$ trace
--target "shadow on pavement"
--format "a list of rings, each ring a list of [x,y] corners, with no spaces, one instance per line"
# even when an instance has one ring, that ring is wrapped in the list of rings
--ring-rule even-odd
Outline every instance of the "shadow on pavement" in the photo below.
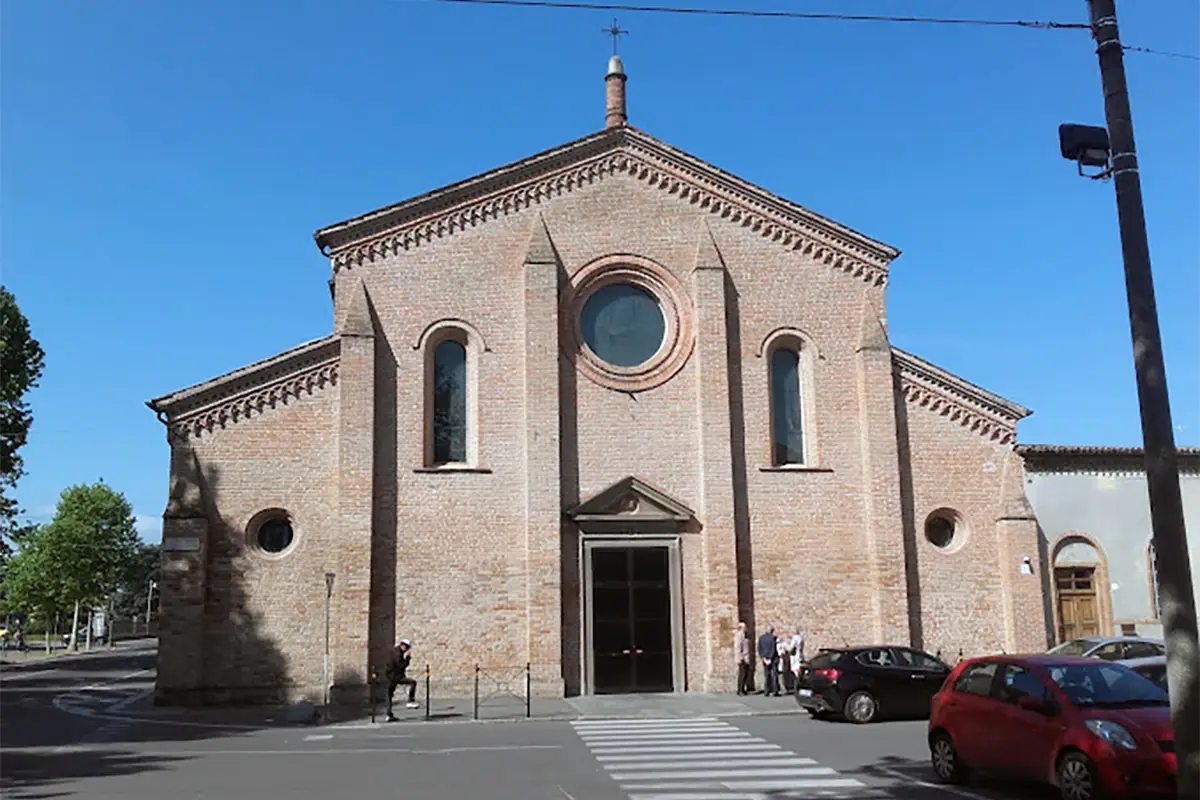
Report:
[[[286,687],[292,676],[288,661],[245,590],[244,539],[214,504],[219,475],[216,469],[200,470],[193,458],[185,463],[173,448],[171,500],[166,522],[207,531],[202,632],[222,646],[203,649],[202,661],[197,665],[196,625],[166,626],[161,635],[162,652],[133,645],[49,660],[33,669],[53,669],[56,674],[22,679],[16,671],[0,685],[0,746],[4,751],[0,786],[4,797],[39,798],[74,796],[79,792],[77,781],[160,771],[190,756],[170,753],[171,745],[251,735],[273,727],[287,727]],[[160,583],[164,613],[187,594],[188,585],[177,571],[165,573]],[[187,703],[187,707],[153,706],[150,696],[156,669],[168,671],[165,687],[173,701]],[[65,684],[60,692],[48,689]],[[135,677],[131,672],[152,671]],[[258,702],[278,705],[246,705]]]
[[[877,792],[882,789],[893,800],[943,800],[964,794],[999,800],[1055,800],[1060,794],[1051,787],[1034,783],[998,779],[983,775],[975,775],[967,785],[942,788],[938,783],[928,762],[893,756],[884,756],[872,764],[857,769],[841,770],[843,775],[861,780]],[[870,790],[864,790],[863,797],[871,797]],[[783,793],[777,796],[782,800],[787,794]]]

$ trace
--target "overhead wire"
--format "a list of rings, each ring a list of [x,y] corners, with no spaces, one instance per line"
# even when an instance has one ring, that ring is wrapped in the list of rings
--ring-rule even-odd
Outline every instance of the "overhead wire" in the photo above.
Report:
[[[567,0],[432,0],[432,2],[534,8],[639,12],[667,14],[833,21],[952,25],[963,26],[1008,27],[1043,30],[1091,30],[1091,24],[1054,21],[991,19],[862,14],[744,9],[724,9],[647,5],[620,3],[574,2]],[[1173,52],[1127,45],[1123,45],[1123,51],[1200,61],[1200,55]]]

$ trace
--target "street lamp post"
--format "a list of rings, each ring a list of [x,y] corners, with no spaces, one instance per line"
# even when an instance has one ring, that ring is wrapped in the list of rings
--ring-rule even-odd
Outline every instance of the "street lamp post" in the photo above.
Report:
[[[1114,0],[1087,0],[1101,74],[1107,128],[1073,125],[1060,126],[1061,155],[1078,163],[1082,175],[1084,166],[1103,167],[1103,172],[1086,176],[1114,180],[1143,438],[1145,464],[1162,620],[1167,652],[1167,671],[1178,772],[1178,797],[1193,800],[1200,795],[1200,650],[1197,639],[1197,620],[1175,446],[1131,115]]]
[[[147,599],[146,604],[147,611],[146,616],[146,635],[149,636],[150,628],[153,593],[157,587],[157,583],[155,580],[151,579],[148,583]]]
[[[324,574],[326,590],[325,597],[325,625],[324,648],[323,687],[323,705],[328,708],[330,701],[330,634],[331,600],[335,576],[334,573],[329,572]]]

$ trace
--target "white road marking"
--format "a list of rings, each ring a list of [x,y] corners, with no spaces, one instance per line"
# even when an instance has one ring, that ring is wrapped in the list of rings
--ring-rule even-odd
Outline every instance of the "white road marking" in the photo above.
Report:
[[[767,767],[811,767],[817,764],[813,759],[794,757],[790,753],[782,752],[776,755],[748,756],[743,759],[721,760],[704,760],[701,765],[706,768]],[[679,762],[678,760],[645,762],[636,761],[639,757],[634,756],[623,760],[619,763],[605,765],[606,770],[679,769],[694,770],[698,765],[692,762]],[[688,777],[704,777],[690,772]]]
[[[322,741],[329,740],[333,739],[333,734],[316,734],[312,735],[304,736],[304,741]]]
[[[771,744],[763,745],[756,744],[732,748],[725,747],[681,748],[664,748],[663,752],[670,754],[674,762],[680,762],[681,768],[691,761],[707,762],[716,756],[743,756],[747,759],[760,759],[784,757],[792,757],[793,754],[776,745]],[[603,755],[593,751],[598,761],[628,763],[633,762],[660,761],[663,757],[661,753],[650,752],[656,749],[635,749],[626,754]]]
[[[18,672],[10,674],[11,670],[0,671],[0,683],[5,683],[20,680],[31,679],[55,674],[59,670],[43,670],[24,673]]]
[[[790,797],[812,797],[836,794],[829,790],[868,789],[860,780],[842,776],[835,770],[742,731],[727,722],[707,718],[687,720],[613,720],[589,723],[578,721],[571,723],[582,741],[631,800],[765,800],[767,793],[783,792]]]
[[[105,707],[105,711],[111,713],[117,713],[131,705],[138,702],[154,693],[154,689],[150,688],[129,696],[111,705]]]

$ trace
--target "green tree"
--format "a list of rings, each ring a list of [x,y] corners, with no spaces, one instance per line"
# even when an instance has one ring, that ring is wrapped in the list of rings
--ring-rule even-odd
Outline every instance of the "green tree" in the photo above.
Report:
[[[129,571],[114,601],[114,609],[118,618],[131,618],[135,616],[145,617],[148,588],[151,581],[157,581],[159,577],[160,557],[160,545],[140,543],[135,557],[131,563]]]
[[[31,333],[28,321],[18,306],[13,295],[7,288],[0,286],[0,546],[0,561],[12,551],[3,538],[13,532],[15,521],[20,512],[15,499],[8,494],[24,474],[23,461],[18,452],[26,443],[33,416],[25,396],[30,389],[35,388],[44,368],[44,351]]]
[[[74,633],[78,630],[80,609],[94,608],[115,597],[135,569],[140,549],[132,507],[123,495],[100,481],[93,485],[83,484],[67,488],[62,492],[52,521],[21,542],[9,570],[8,589],[11,600],[27,608],[74,610],[71,645],[75,646]]]
[[[58,573],[53,566],[44,540],[45,526],[28,526],[18,544],[18,552],[7,562],[3,587],[4,595],[3,607],[5,612],[31,613],[45,622],[48,649],[50,623],[63,606],[62,587],[58,580]]]

